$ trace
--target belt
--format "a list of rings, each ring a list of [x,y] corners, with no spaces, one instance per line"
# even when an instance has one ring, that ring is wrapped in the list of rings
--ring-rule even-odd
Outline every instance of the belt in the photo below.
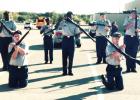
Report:
[[[63,36],[66,38],[70,38],[75,36]]]
[[[120,65],[111,65],[109,64],[111,67],[120,68]]]
[[[115,65],[114,64],[115,68],[120,68],[120,66],[119,65]]]
[[[53,35],[44,35],[47,36],[51,37]]]
[[[125,36],[132,37],[137,37],[134,35],[127,35]]]
[[[20,66],[10,65],[13,67],[18,68],[22,68],[26,66]]]

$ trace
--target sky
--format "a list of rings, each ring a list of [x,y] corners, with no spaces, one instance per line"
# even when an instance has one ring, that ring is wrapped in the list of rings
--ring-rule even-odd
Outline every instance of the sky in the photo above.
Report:
[[[124,10],[124,4],[133,0],[0,0],[0,10],[6,10],[14,12],[24,11],[27,12],[34,12],[39,13],[50,12],[54,11],[55,12],[62,13],[66,13],[67,11],[71,11],[76,14],[91,14],[99,12],[120,12]]]

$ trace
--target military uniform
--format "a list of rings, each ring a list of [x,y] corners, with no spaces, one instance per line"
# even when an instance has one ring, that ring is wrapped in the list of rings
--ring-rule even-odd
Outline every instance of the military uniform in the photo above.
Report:
[[[3,70],[8,70],[8,62],[9,64],[8,59],[8,46],[11,41],[12,43],[12,35],[3,27],[1,27],[0,38],[0,52],[2,57],[3,65]],[[4,20],[2,21],[5,26],[11,30],[14,30],[12,31],[16,30],[16,26],[13,21],[9,20],[11,21],[6,21]]]
[[[124,42],[126,46],[125,52],[131,56],[135,58],[136,58],[138,50],[139,42],[138,36],[136,36],[135,29],[135,19],[133,18],[128,17],[130,18],[126,18],[124,22],[124,26],[126,27],[131,24],[131,26],[127,29],[125,31]],[[126,63],[127,69],[126,67],[126,72],[131,72],[129,71],[136,72],[136,65],[135,61],[132,60],[128,58],[126,58]],[[138,19],[137,26],[140,30],[140,19]]]
[[[64,20],[62,21],[61,21],[59,26],[62,30],[64,32],[62,32],[64,36],[62,42],[62,54],[63,68],[63,75],[68,75],[66,74],[73,75],[72,71],[73,61],[73,60],[75,48],[75,40],[74,36],[80,33],[79,27],[78,29],[76,26],[69,22],[65,20]],[[68,66],[68,71],[67,69]]]
[[[106,74],[107,81],[102,75],[102,81],[104,85],[105,85],[107,89],[115,89],[122,90],[124,88],[123,83],[122,72],[121,74],[122,70],[122,69],[120,65],[120,61],[116,60],[117,59],[112,58],[112,53],[117,51],[116,50],[111,44],[108,44],[106,48],[106,57],[107,55],[106,59],[107,65],[106,71],[107,75]],[[115,46],[119,47],[118,45]],[[123,48],[122,50],[124,50]],[[113,37],[113,34],[112,35]]]
[[[109,31],[105,31],[105,27],[107,26],[111,26],[111,24],[109,20],[105,19],[106,20],[100,20],[96,21],[97,25],[96,34],[96,45],[97,59],[97,64],[101,62],[103,59],[103,63],[106,63],[105,59],[106,57],[105,48],[106,50],[107,43],[106,39],[103,37],[106,36],[106,38],[109,34]],[[101,36],[101,34],[103,35],[105,36]],[[105,26],[102,26],[103,24]],[[101,23],[102,25],[100,25]]]
[[[28,82],[28,72],[27,63],[28,65],[26,54],[24,54],[26,55],[21,55],[19,52],[16,58],[17,59],[12,59],[12,58],[11,56],[9,67],[9,87],[14,88],[22,88],[27,86]],[[25,51],[25,53],[28,53],[28,46],[26,45],[24,44],[26,43],[22,43],[18,45],[20,47],[24,49]],[[13,41],[9,46],[9,50],[7,51],[11,52],[11,51],[13,47],[12,48]]]
[[[45,58],[45,63],[48,63],[48,60],[50,60],[50,63],[52,63],[53,59],[53,44],[52,33],[51,32],[47,33],[47,32],[51,30],[51,27],[48,25],[46,25],[42,27],[40,31],[42,33],[44,33],[44,39],[43,37],[44,45],[44,51],[45,55],[44,60]],[[48,52],[49,54],[49,59],[48,58]]]

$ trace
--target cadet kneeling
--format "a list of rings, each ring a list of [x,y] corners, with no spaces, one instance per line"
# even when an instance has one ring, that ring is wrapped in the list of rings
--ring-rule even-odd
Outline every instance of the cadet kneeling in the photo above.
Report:
[[[14,42],[10,43],[8,50],[8,52],[12,52],[11,51],[13,47],[15,49],[11,56],[9,64],[9,87],[14,88],[22,88],[27,86],[28,80],[27,82],[28,76],[27,60],[26,56],[28,53],[28,49],[25,43],[22,42],[18,45],[14,45],[20,40],[21,32],[22,31],[15,31],[13,34],[13,41]]]
[[[121,54],[110,44],[108,44],[106,48],[106,61],[108,65],[107,66],[106,71],[107,75],[106,79],[102,74],[101,79],[102,77],[102,82],[105,86],[106,88],[111,90],[113,89],[122,90],[124,88],[123,83],[122,72],[121,74],[122,70],[122,69],[120,65],[121,58]],[[116,32],[113,34],[112,35],[112,42],[114,45],[122,50],[124,50],[125,46],[126,45],[119,46],[119,41],[121,34],[122,33]]]

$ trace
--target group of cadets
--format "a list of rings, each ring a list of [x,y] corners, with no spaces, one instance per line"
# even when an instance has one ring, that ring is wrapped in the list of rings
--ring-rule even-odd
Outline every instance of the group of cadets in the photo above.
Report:
[[[124,88],[123,83],[122,74],[121,76],[122,68],[120,64],[121,59],[121,55],[112,45],[107,43],[107,41],[104,37],[108,38],[110,34],[112,37],[112,43],[123,51],[125,50],[126,53],[135,58],[136,58],[137,53],[138,51],[139,41],[137,37],[139,32],[140,32],[140,20],[138,19],[137,25],[137,29],[135,29],[135,22],[136,12],[132,10],[129,16],[124,22],[125,32],[124,39],[124,43],[121,47],[119,44],[119,40],[121,36],[121,32],[118,32],[118,27],[115,22],[111,23],[104,13],[101,13],[99,19],[93,27],[93,31],[96,32],[96,46],[97,60],[96,64],[100,64],[102,61],[106,64],[107,62],[106,73],[106,77],[103,75],[101,76],[102,82],[106,87],[108,89],[114,89],[121,90]],[[9,70],[9,86],[12,87],[26,87],[28,82],[28,72],[26,55],[28,54],[28,48],[26,44],[22,42],[17,47],[16,43],[20,40],[21,31],[17,30],[16,32],[16,26],[13,21],[9,20],[9,12],[4,12],[4,19],[2,22],[10,31],[14,31],[13,34],[12,34],[5,29],[1,23],[0,28],[0,52],[2,56],[3,66],[3,70]],[[70,11],[66,13],[64,20],[60,21],[56,28],[58,28],[63,30],[62,51],[62,59],[63,71],[62,75],[73,75],[72,68],[75,49],[75,37],[80,35],[81,32],[78,27],[73,24],[68,20],[73,20],[73,13]],[[46,65],[49,61],[52,65],[53,59],[53,41],[52,37],[53,31],[50,31],[53,29],[51,24],[51,20],[52,19],[48,18],[46,20],[47,24],[41,28],[40,33],[42,34],[43,32],[44,52],[44,56],[45,63]],[[127,67],[126,72],[136,72],[136,62],[130,59],[126,58],[126,65]],[[12,49],[13,47],[14,51],[11,56],[10,61],[8,61],[8,54]],[[79,47],[81,46],[80,44]]]

